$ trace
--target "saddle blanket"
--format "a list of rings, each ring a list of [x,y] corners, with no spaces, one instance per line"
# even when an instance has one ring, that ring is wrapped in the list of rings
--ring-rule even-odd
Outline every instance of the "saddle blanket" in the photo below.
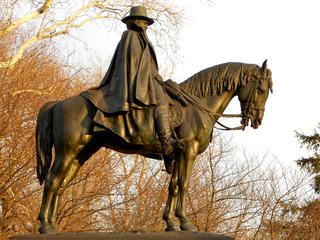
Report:
[[[135,109],[129,112],[125,113],[114,114],[110,115],[98,110],[96,114],[94,119],[95,125],[93,131],[96,132],[104,131],[108,129],[112,131],[123,139],[127,142],[133,144],[140,144],[144,145],[155,144],[159,143],[157,132],[155,128],[154,111],[154,107],[149,107],[142,109]],[[180,125],[183,118],[182,107],[180,103],[174,100],[174,105],[169,105],[170,112],[171,128],[173,129]]]

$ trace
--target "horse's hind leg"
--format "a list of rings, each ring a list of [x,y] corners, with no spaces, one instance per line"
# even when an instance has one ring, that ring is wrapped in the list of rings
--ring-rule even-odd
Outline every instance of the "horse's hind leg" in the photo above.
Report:
[[[57,218],[58,206],[59,198],[63,193],[69,184],[74,178],[76,175],[78,171],[81,166],[78,160],[77,159],[73,159],[73,160],[70,167],[69,167],[68,171],[65,175],[64,179],[63,179],[61,184],[58,187],[58,189],[52,200],[52,202],[49,217],[49,223],[52,229],[58,231]]]
[[[72,162],[59,186],[57,192],[53,198],[52,204],[51,207],[51,212],[49,215],[49,223],[52,229],[58,230],[57,229],[57,218],[58,206],[59,198],[63,193],[66,189],[70,183],[75,177],[78,171],[83,164],[100,148],[100,144],[97,141],[97,139],[93,140],[92,141],[91,137],[87,138],[86,137],[87,141],[84,148],[80,148],[78,149],[82,149],[78,155],[74,158],[73,158]]]
[[[74,160],[75,154],[57,154],[54,163],[45,182],[44,190],[43,195],[41,207],[38,219],[42,222],[41,223],[39,230],[40,233],[51,233],[56,232],[55,225],[51,227],[51,223],[55,224],[56,211],[58,198],[57,194],[67,175],[71,167]]]

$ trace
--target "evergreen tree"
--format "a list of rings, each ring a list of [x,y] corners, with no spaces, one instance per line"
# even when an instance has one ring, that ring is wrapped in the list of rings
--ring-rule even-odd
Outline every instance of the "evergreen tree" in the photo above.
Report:
[[[314,176],[314,188],[316,193],[320,194],[320,122],[315,130],[314,128],[312,135],[306,135],[302,133],[296,132],[296,136],[298,139],[300,143],[301,147],[304,147],[312,153],[309,157],[302,157],[301,159],[297,160],[297,164],[303,169],[304,169]]]

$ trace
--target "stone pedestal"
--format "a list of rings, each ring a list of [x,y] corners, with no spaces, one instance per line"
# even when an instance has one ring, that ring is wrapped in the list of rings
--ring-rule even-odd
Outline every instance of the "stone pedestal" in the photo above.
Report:
[[[74,233],[48,234],[39,235],[41,234],[19,235],[10,237],[9,240],[57,240],[83,240],[87,239],[98,240],[234,240],[234,238],[217,234],[204,232],[142,232],[124,232],[112,233],[94,232],[96,233],[85,232],[81,233],[78,232]]]

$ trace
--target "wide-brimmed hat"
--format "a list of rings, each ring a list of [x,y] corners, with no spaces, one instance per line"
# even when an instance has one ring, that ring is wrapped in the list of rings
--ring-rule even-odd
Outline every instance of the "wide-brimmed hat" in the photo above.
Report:
[[[122,19],[122,22],[126,23],[129,20],[136,19],[140,19],[148,21],[148,25],[150,25],[154,23],[154,21],[153,19],[148,17],[147,14],[146,8],[142,6],[133,6],[130,11],[130,14]]]

